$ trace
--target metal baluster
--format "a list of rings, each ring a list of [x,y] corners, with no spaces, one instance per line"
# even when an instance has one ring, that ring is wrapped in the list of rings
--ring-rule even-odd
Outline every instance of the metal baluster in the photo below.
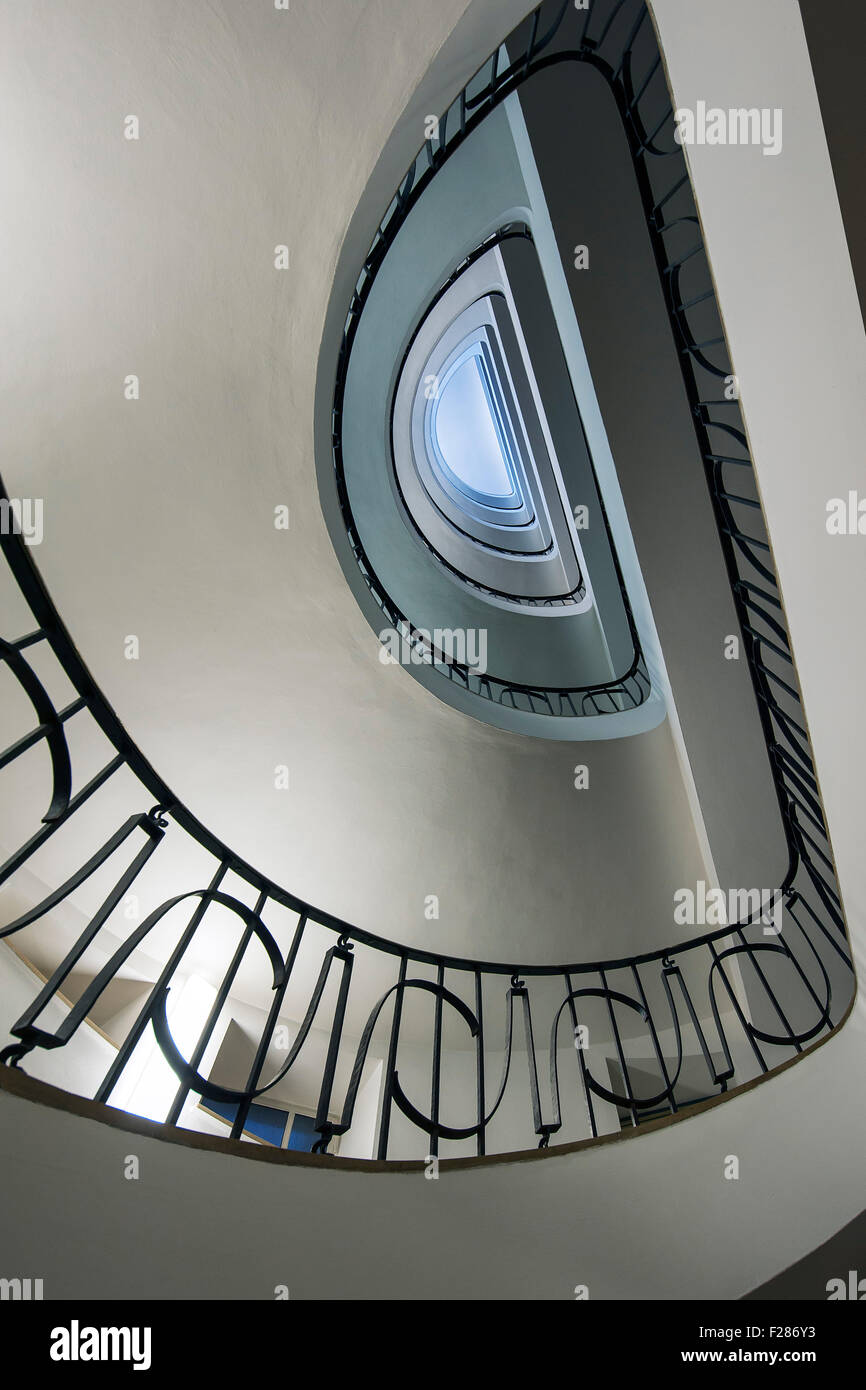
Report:
[[[324,1153],[334,1132],[329,1117],[331,1098],[353,968],[352,944],[341,936],[333,954],[343,962],[343,970],[332,1025],[326,1062],[316,1111],[315,1128],[321,1137],[316,1147],[317,1151]]]
[[[246,950],[253,936],[252,928],[248,925],[243,931],[241,938],[227,971],[224,975],[216,997],[190,1059],[190,1064],[193,1070],[198,1071],[216,1024],[228,998],[231,986],[236,976]],[[175,1097],[166,1119],[167,1124],[176,1125],[189,1093],[189,1086],[181,1081],[176,1092]],[[259,894],[254,910],[255,914],[260,917],[267,899],[267,895],[264,891]]]
[[[637,1114],[637,1109],[621,1039],[613,1007],[613,1001],[608,997],[606,1002],[615,1042],[628,1098],[632,1126],[636,1127],[638,1123]],[[599,972],[603,988],[608,991],[608,985],[605,971],[602,968]]]
[[[578,1061],[587,1113],[592,1137],[598,1137],[598,1129],[593,1106],[591,1090],[587,1078],[587,1070],[583,1049],[577,1047],[577,1032],[580,1026],[577,1016],[574,1000],[570,997],[573,992],[573,985],[570,973],[566,973],[565,977],[569,996],[569,1007],[572,1021],[573,1033],[573,1041]]]
[[[431,1119],[434,1126],[438,1126],[440,1109],[442,1018],[442,997],[438,993],[435,998],[434,1015],[434,1040],[431,1091]],[[439,1139],[438,1132],[434,1132],[430,1137],[430,1156],[437,1156],[439,1151]],[[437,970],[437,984],[441,990],[444,985],[444,966],[440,964]]]
[[[679,982],[681,992],[713,1085],[720,1085],[723,1090],[727,1090],[727,1083],[734,1075],[733,1060],[721,1024],[719,1024],[719,1040],[727,1065],[726,1072],[719,1076],[702,1026],[685,980],[680,970],[667,956],[662,963],[667,974],[675,974]]]
[[[739,1021],[748,1041],[763,1072],[766,1073],[769,1069],[758,1044],[752,1033],[751,1029],[725,971],[714,942],[709,940],[708,946],[718,967],[718,971]]]
[[[404,992],[402,988],[396,991],[391,1027],[383,1090],[382,1108],[377,1147],[377,1159],[386,1159],[390,1124],[390,1118],[393,1090],[393,1078],[396,1062],[397,1048]],[[399,985],[404,985],[407,971],[407,958],[405,954],[400,955]]]
[[[758,977],[768,996],[775,1012],[783,1028],[788,1035],[790,1044],[794,1046],[798,1052],[802,1052],[802,1046],[796,1041],[794,1033],[789,1021],[766,977],[757,957],[741,928],[737,926],[736,933],[745,949]]]
[[[637,986],[643,1006],[646,1012],[648,1024],[653,1045],[664,1082],[670,1093],[668,1100],[672,1113],[677,1113],[678,1107],[674,1097],[667,1065],[659,1043],[657,1033],[637,965],[632,964],[631,972]]]
[[[484,1156],[486,1148],[485,1121],[486,1108],[485,1093],[485,1070],[483,1016],[483,995],[481,971],[475,970],[475,993],[476,1015],[479,1027],[476,1042],[476,1079],[477,1112],[479,1128],[476,1138],[477,1155]]]
[[[18,1036],[23,1029],[30,1031],[33,1021],[57,991],[123,898],[162,840],[162,828],[145,818],[134,817],[107,842],[101,854],[103,862],[137,824],[148,832],[148,838],[107,896],[84,930],[55,970],[35,999],[16,1022],[11,1031]],[[37,920],[56,901],[61,900],[71,889],[68,882],[61,890],[22,918],[0,934],[4,936],[30,919]],[[94,861],[84,867],[89,869]],[[47,1044],[48,1034],[43,1035]]]
[[[288,986],[307,922],[307,913],[302,913],[297,924],[290,949],[286,961],[286,967],[282,982],[273,992],[269,1014],[257,1047],[247,1080],[245,1091],[254,1091],[258,1085],[282,1004]],[[243,1132],[252,1102],[252,1096],[248,1095],[239,1104],[230,1135],[234,1139],[239,1139]]]
[[[203,897],[194,909],[188,925],[151,990],[147,1000],[107,1072],[94,1097],[98,1101],[108,1104],[110,1096],[133,1052],[150,1022],[153,1009],[163,992],[202,919],[210,902]],[[211,891],[218,888],[227,870],[227,862],[223,861],[218,866],[209,886]]]
[[[534,1038],[529,993],[525,982],[514,976],[512,980],[512,994],[521,998],[523,1010],[524,1031],[529,1077],[534,1133],[541,1136],[539,1147],[546,1147],[553,1128],[560,1128],[546,1125],[543,1121],[541,1109]]]

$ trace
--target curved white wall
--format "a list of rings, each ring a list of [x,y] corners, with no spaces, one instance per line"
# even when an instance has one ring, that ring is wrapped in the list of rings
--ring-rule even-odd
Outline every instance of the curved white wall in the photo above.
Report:
[[[44,1277],[46,1298],[273,1299],[276,1284],[288,1284],[292,1299],[573,1299],[575,1284],[588,1284],[590,1299],[735,1299],[767,1280],[849,1221],[862,1205],[862,1161],[866,1145],[866,1112],[851,1102],[845,1074],[862,1064],[865,1030],[858,1020],[815,1054],[779,1077],[706,1113],[650,1134],[573,1153],[460,1170],[442,1166],[438,1180],[426,1180],[423,1163],[403,1174],[276,1166],[182,1147],[118,1130],[0,1093],[0,1157],[4,1170],[4,1269]],[[140,1158],[140,1180],[124,1180],[126,1155]],[[733,1154],[741,1160],[739,1181],[725,1180],[726,1159]]]

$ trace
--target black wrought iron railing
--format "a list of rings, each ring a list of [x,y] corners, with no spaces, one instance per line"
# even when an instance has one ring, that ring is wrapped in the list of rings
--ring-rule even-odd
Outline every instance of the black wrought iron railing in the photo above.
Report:
[[[192,911],[94,1095],[108,1105],[137,1045],[150,1027],[177,1077],[177,1093],[165,1117],[175,1124],[189,1095],[237,1106],[232,1134],[241,1136],[251,1104],[285,1081],[315,1027],[328,1033],[316,1110],[316,1128],[323,1145],[350,1129],[365,1061],[375,1053],[384,1061],[375,1155],[387,1158],[393,1106],[425,1136],[430,1153],[437,1154],[440,1140],[474,1139],[478,1154],[487,1152],[487,1135],[506,1100],[512,1148],[546,1142],[563,1127],[559,1072],[562,1048],[575,1043],[577,1093],[585,1107],[586,1134],[599,1134],[598,1101],[626,1108],[635,1123],[662,1103],[675,1113],[686,1030],[691,1051],[707,1065],[707,1084],[719,1093],[802,1052],[841,1021],[851,989],[833,990],[831,957],[850,970],[841,911],[803,723],[782,706],[762,662],[765,710],[788,744],[772,743],[792,862],[781,892],[783,931],[768,942],[762,908],[685,944],[623,960],[555,966],[464,960],[384,940],[315,908],[264,876],[217,839],[177,798],[136,747],[93,682],[55,610],[20,534],[2,536],[3,552],[34,616],[35,628],[0,646],[3,661],[33,706],[37,723],[0,755],[0,771],[47,751],[52,777],[49,804],[40,823],[0,867],[0,885],[11,881],[52,838],[62,833],[125,772],[140,801],[102,843],[87,843],[88,826],[75,836],[81,863],[57,888],[3,926],[0,936],[11,939],[47,918],[123,850],[125,867],[26,1010],[9,1025],[13,1040],[0,1056],[16,1067],[35,1049],[61,1049],[73,1039],[125,965],[159,923],[187,903]],[[156,903],[96,972],[57,1028],[46,1028],[43,1016],[154,860],[167,838],[205,850],[213,868],[205,886],[178,884],[178,892]],[[236,915],[243,930],[193,1051],[184,1059],[172,1040],[166,1009],[168,991],[183,971],[185,954],[217,905]],[[197,1070],[221,1015],[232,1010],[231,990],[249,948],[262,946],[272,975],[267,1010],[245,1086],[222,1086]],[[436,1012],[423,1044],[429,1051],[429,1108],[400,1081],[401,1018],[409,991],[431,995]],[[474,1074],[476,1101],[469,1116],[445,1116],[442,1089],[443,1015],[447,1008],[466,1028],[461,1060]],[[316,938],[319,971],[307,967],[294,1038],[285,1058],[265,1080],[263,1070],[281,1022],[302,943],[314,928],[324,929],[331,946]],[[66,732],[81,719],[95,720],[112,749],[102,765],[75,776]],[[33,654],[46,647],[76,690],[75,698],[59,707],[48,693],[49,679],[34,670]],[[630,1083],[636,1027],[663,1081],[651,1096]],[[352,1037],[344,1027],[354,992],[366,1006],[389,960],[394,978],[372,1003],[361,1031]],[[776,1018],[773,1027],[755,1019],[733,963],[749,963],[760,983],[761,1007]],[[619,1093],[593,1071],[594,1038],[618,1060],[627,1088]],[[796,976],[813,1013],[807,1022],[792,1022],[785,1001]],[[540,1021],[548,1038],[549,1090],[540,1082],[536,1036]],[[349,1051],[351,1072],[334,1121],[335,1078]],[[501,1055],[502,1076],[494,1089],[487,1078],[491,1053]],[[528,1085],[515,1080],[514,1050],[526,1055]],[[735,1063],[736,1044],[746,1044],[752,1059]],[[601,1006],[607,1021],[586,1022],[594,1004]],[[322,1004],[333,971],[340,983]],[[505,1019],[490,1019],[497,1000]],[[284,942],[286,911],[294,925]],[[782,692],[796,705],[790,680]]]
[[[466,960],[382,939],[307,903],[236,855],[182,803],[134,743],[91,677],[39,575],[12,508],[3,506],[2,551],[35,625],[0,644],[1,660],[34,711],[35,723],[0,755],[0,783],[23,768],[36,786],[46,753],[52,778],[47,808],[0,868],[0,885],[20,903],[0,932],[24,948],[29,933],[103,878],[117,856],[124,864],[21,1016],[2,1021],[12,1036],[0,1059],[13,1067],[73,1044],[110,987],[157,932],[163,961],[92,1094],[110,1106],[140,1043],[153,1036],[178,1080],[164,1119],[183,1126],[195,1099],[233,1108],[232,1136],[244,1134],[252,1104],[291,1083],[299,1059],[316,1051],[315,1126],[320,1152],[357,1123],[357,1101],[374,1059],[381,1063],[369,1157],[395,1156],[394,1123],[401,1120],[397,1157],[437,1154],[443,1141],[482,1154],[601,1134],[623,1110],[634,1126],[661,1107],[675,1114],[695,1091],[720,1095],[794,1059],[838,1027],[851,1001],[853,980],[842,910],[781,600],[737,401],[718,386],[732,378],[682,152],[673,140],[673,114],[649,17],[642,0],[608,0],[581,12],[566,4],[542,4],[508,41],[509,64],[500,71],[498,51],[460,94],[440,123],[440,143],[426,146],[401,185],[371,248],[348,313],[339,380],[368,284],[411,201],[455,146],[509,92],[546,63],[589,62],[607,76],[623,117],[681,363],[761,718],[790,859],[769,923],[764,902],[686,942],[630,958],[554,965]],[[166,1003],[201,932],[208,935],[217,912],[234,914],[238,936],[215,986],[209,1011],[185,1057],[173,1037]],[[258,1031],[242,1081],[215,1080],[205,1063],[213,1040],[235,1006],[235,985],[258,947],[267,964]],[[76,868],[22,911],[22,874],[57,836],[76,849]],[[79,751],[89,741],[71,737],[84,721],[100,732],[107,752],[95,764]],[[552,693],[501,684],[496,697],[552,704]],[[146,901],[137,925],[122,925],[120,909],[134,888]],[[70,700],[52,694],[58,672],[75,692]],[[177,879],[172,893],[152,870],[166,859],[166,876]],[[684,1062],[702,1072],[683,1087]],[[603,1068],[610,1062],[623,1083],[620,1090]],[[394,623],[406,620],[378,595]],[[339,386],[334,438],[339,462]],[[102,942],[102,961],[83,969]],[[419,1022],[419,999],[433,1008]]]

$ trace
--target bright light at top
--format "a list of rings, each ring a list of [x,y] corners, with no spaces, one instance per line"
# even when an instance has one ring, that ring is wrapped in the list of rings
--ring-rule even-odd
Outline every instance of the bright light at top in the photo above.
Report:
[[[142,1036],[110,1097],[110,1104],[131,1113],[160,1122],[165,1120],[179,1085],[179,1079],[161,1052],[151,1025]],[[184,978],[177,976],[168,996],[167,1015],[171,1034],[181,1054],[187,1058],[191,1056],[216,998],[215,988],[196,974]]]
[[[457,487],[475,501],[508,509],[521,507],[522,502],[501,424],[497,401],[499,394],[481,350],[481,344],[475,343],[449,369],[433,402],[431,414],[431,437],[440,461]]]

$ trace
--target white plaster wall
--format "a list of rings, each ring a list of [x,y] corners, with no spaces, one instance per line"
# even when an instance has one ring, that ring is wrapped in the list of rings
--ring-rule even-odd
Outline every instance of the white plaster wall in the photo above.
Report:
[[[3,1267],[44,1277],[46,1298],[272,1299],[275,1285],[288,1283],[292,1299],[572,1299],[575,1284],[588,1284],[591,1300],[737,1298],[813,1248],[860,1210],[866,1129],[862,1107],[851,1105],[844,1073],[863,1056],[863,1029],[852,1025],[814,1056],[757,1090],[665,1130],[577,1154],[454,1172],[443,1167],[436,1182],[422,1175],[275,1168],[132,1136],[0,1093],[0,1159],[4,1172]],[[130,1152],[140,1156],[140,1181],[125,1182],[122,1163]],[[738,1183],[723,1178],[727,1154],[741,1158]]]

